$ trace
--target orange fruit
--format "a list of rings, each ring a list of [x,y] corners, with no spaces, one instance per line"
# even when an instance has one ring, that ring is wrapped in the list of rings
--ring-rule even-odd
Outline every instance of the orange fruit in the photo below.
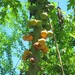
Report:
[[[33,45],[36,50],[40,49],[40,45],[39,42],[34,43]]]
[[[43,38],[39,39],[38,40],[39,44],[41,45],[45,45],[46,44],[46,40]]]
[[[24,53],[25,56],[27,57],[32,54],[32,52],[28,50],[25,50]]]
[[[23,56],[22,55],[22,60],[26,60],[32,53],[31,51],[27,50],[25,50]]]
[[[48,31],[44,30],[42,31],[41,32],[41,37],[45,39],[47,38],[47,32]]]
[[[46,46],[47,45],[40,45],[40,49],[44,49]]]
[[[35,49],[36,50],[43,49],[47,46],[45,44],[41,45],[40,46],[39,42],[35,42],[37,43],[33,43],[35,44],[33,45]]]
[[[24,54],[22,57],[22,60],[26,60],[27,58]]]
[[[28,41],[32,41],[33,40],[33,36],[28,34],[29,35],[25,35],[21,38],[23,38],[23,40]]]
[[[42,49],[43,54],[44,53],[47,53],[48,51],[48,47],[46,47]]]

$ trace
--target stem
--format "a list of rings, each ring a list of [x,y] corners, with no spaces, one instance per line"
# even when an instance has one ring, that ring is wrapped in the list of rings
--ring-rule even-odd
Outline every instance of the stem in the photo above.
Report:
[[[39,64],[41,56],[40,55],[40,51],[39,50],[35,50],[33,46],[31,48],[32,54],[33,52],[32,57],[36,58],[35,59],[35,62],[33,63],[30,62],[28,73],[27,75],[38,75],[39,68]],[[37,43],[37,41],[40,37],[41,27],[39,28],[35,27],[34,30],[33,34],[34,40],[32,42],[32,46],[36,41]]]
[[[53,32],[54,41],[55,41],[56,50],[58,57],[61,67],[61,71],[62,75],[64,75],[64,70],[61,57],[59,49],[56,38],[54,34],[54,30],[52,25],[51,24],[51,28]]]

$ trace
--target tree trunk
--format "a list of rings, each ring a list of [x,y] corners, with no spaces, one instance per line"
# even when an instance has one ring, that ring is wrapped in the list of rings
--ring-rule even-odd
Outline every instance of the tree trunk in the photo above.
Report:
[[[37,42],[40,37],[41,27],[36,28],[38,27],[34,28],[33,36],[34,38],[32,42],[32,45],[31,49],[32,53],[32,57],[34,57],[35,61],[34,63],[30,62],[28,73],[27,75],[38,75],[39,67],[40,58],[41,58],[40,54],[40,50],[35,50],[33,46],[34,43]]]

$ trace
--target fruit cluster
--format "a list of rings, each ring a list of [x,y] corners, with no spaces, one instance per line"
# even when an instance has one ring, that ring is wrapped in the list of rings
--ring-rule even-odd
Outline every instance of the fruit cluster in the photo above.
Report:
[[[32,41],[32,46],[35,51],[40,51],[44,53],[47,53],[48,52],[48,48],[46,44],[46,41],[47,37],[54,35],[53,34],[52,30],[51,29],[48,17],[49,16],[48,13],[50,11],[53,9],[54,9],[54,5],[47,1],[48,0],[43,0],[39,1],[41,0],[36,0],[34,3],[33,0],[30,0],[28,1],[33,3],[29,6],[29,10],[31,14],[30,13],[30,17],[32,13],[32,16],[30,20],[28,21],[27,26],[31,29],[37,30],[35,29],[39,28],[38,29],[40,28],[40,30],[41,28],[40,33],[38,38],[37,35],[32,33],[33,34],[28,33],[30,34],[25,35],[21,38],[23,38],[23,40],[28,41]],[[27,50],[26,49],[23,55],[22,59],[25,60],[29,57],[31,58],[30,56],[32,53],[31,51]],[[33,41],[35,40],[34,35],[36,35],[37,39],[34,43]],[[32,60],[30,58],[30,61],[32,61],[35,59],[32,58]],[[35,32],[34,30],[35,33],[39,33],[39,31]],[[38,5],[41,4],[41,6]],[[49,10],[46,10],[47,9]]]
[[[47,53],[48,52],[48,48],[46,44],[46,40],[48,36],[52,36],[53,34],[53,32],[52,31],[42,30],[40,33],[40,39],[36,40],[38,41],[34,43],[33,46],[35,50],[40,50],[44,53]],[[25,50],[23,55],[22,58],[24,60],[25,60],[30,57],[30,54],[31,56],[32,52],[28,50]],[[26,41],[30,41],[34,40],[32,35],[28,34],[29,35],[25,35],[21,38],[24,38],[22,39]],[[31,61],[31,58],[30,59]]]
[[[48,49],[48,47],[46,45],[46,39],[49,35],[52,36],[53,34],[53,32],[52,31],[42,30],[40,34],[41,38],[39,39],[38,40],[38,41],[33,44],[33,45],[35,49],[36,50],[40,50],[44,53],[47,53]]]

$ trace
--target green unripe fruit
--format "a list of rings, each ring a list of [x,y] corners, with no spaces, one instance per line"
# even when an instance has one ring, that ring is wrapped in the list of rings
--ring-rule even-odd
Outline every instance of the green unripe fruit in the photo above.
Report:
[[[40,17],[42,18],[40,19],[47,19],[48,17],[48,16],[47,12],[43,12]]]
[[[38,20],[36,25],[37,27],[41,27],[42,25],[42,21]]]
[[[37,20],[36,19],[32,19],[28,21],[28,26],[31,26],[29,27],[34,26],[37,24]]]
[[[51,30],[47,32],[48,36],[53,36],[53,31]]]
[[[32,19],[28,21],[28,26],[31,27],[35,26],[39,27],[42,26],[42,22],[40,20]]]
[[[55,6],[53,4],[49,4],[49,9],[52,9],[50,10],[54,9]]]

